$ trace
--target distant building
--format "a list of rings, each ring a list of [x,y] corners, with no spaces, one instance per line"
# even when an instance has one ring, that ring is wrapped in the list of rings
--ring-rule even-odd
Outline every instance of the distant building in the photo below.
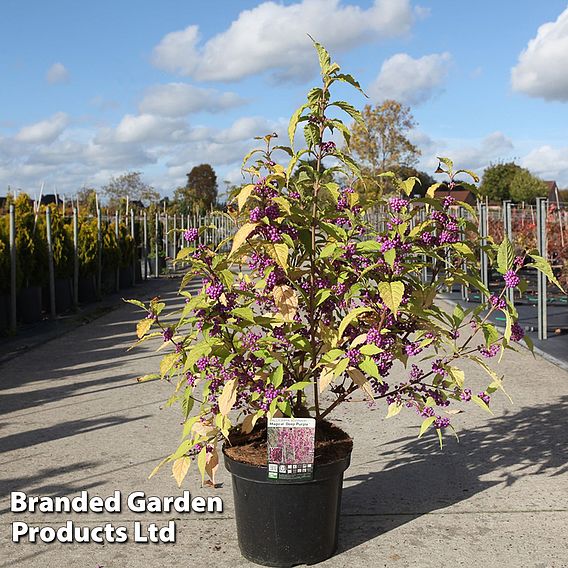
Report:
[[[552,181],[544,181],[548,188],[548,198],[549,202],[554,202],[563,200],[559,197],[558,191],[559,189],[555,180],[550,180]]]
[[[477,204],[477,199],[475,195],[471,190],[458,187],[452,190],[439,188],[441,189],[436,190],[435,195],[436,199],[442,199],[447,196],[450,196],[457,200],[468,204],[473,206]]]
[[[46,194],[41,197],[40,205],[46,205],[55,204],[60,205],[64,202],[59,197],[54,194]]]

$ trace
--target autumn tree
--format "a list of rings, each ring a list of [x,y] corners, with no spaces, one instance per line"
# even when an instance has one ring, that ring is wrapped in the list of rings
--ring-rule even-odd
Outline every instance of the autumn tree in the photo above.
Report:
[[[128,197],[130,201],[139,200],[146,204],[159,200],[159,193],[151,186],[143,181],[141,172],[128,172],[117,177],[112,176],[109,183],[101,188],[103,192],[108,199],[110,208],[117,207]]]
[[[196,211],[206,211],[216,204],[218,191],[217,177],[212,167],[208,164],[202,164],[192,168],[192,169],[187,175],[187,182],[185,186],[176,189],[174,195],[174,201],[179,212],[183,214],[193,213]]]
[[[491,164],[484,170],[479,188],[479,193],[481,197],[486,197],[493,202],[499,202],[511,198],[512,183],[514,178],[523,168],[513,162],[499,163]]]
[[[377,106],[366,105],[362,112],[363,124],[355,123],[352,127],[352,134],[350,146],[352,151],[364,165],[364,175],[366,182],[367,192],[378,193],[386,189],[387,179],[377,178],[378,174],[387,171],[393,171],[398,174],[403,167],[410,168],[416,164],[421,152],[408,138],[409,131],[417,125],[409,107],[397,101],[389,99]]]
[[[546,197],[548,193],[548,188],[544,181],[530,173],[529,171],[523,168],[520,168],[513,178],[511,184],[510,195],[511,199],[517,202],[523,202],[534,203],[537,196],[538,197]]]

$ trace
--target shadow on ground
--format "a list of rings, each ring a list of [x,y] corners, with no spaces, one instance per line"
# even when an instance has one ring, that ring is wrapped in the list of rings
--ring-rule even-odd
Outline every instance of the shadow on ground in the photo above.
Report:
[[[406,438],[392,443],[397,448],[383,449],[377,460],[361,464],[372,468],[375,463],[380,469],[368,474],[350,476],[347,470],[346,482],[354,484],[344,489],[339,549],[339,553],[346,551],[426,514],[466,500],[478,493],[497,485],[511,486],[525,476],[558,476],[568,472],[568,429],[565,424],[568,413],[568,397],[564,396],[554,403],[533,407],[525,407],[514,413],[506,412],[501,416],[494,418],[481,428],[461,434],[459,444],[454,440],[448,440],[443,450],[435,450],[431,439]]]

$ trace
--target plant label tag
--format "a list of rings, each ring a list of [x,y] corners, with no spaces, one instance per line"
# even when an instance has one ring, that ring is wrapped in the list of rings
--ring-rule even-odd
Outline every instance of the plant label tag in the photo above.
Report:
[[[267,439],[268,457],[268,479],[287,481],[304,481],[313,479],[315,432],[316,422],[314,418],[273,418],[268,421]]]

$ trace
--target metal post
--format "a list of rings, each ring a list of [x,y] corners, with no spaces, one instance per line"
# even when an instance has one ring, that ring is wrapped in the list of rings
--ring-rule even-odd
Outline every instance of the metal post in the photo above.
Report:
[[[135,235],[134,212],[133,208],[130,208],[130,231],[133,242],[134,247],[134,251],[132,268],[133,272],[132,277],[132,283],[136,285],[136,264],[138,261],[137,249],[136,244]]]
[[[158,212],[155,215],[155,277],[159,277],[159,225],[160,221]]]
[[[143,251],[144,271],[143,275],[145,281],[148,277],[148,247],[147,224],[147,214],[144,210],[143,217]]]
[[[79,270],[78,240],[78,209],[75,207],[73,207],[73,235],[74,257],[73,285],[73,296],[74,308],[77,309],[79,302],[78,292]]]
[[[49,283],[50,301],[50,314],[52,318],[56,318],[55,279],[53,249],[52,240],[50,207],[46,206],[46,230],[48,254]]]
[[[119,247],[120,223],[120,214],[118,210],[115,213],[115,234],[117,245]],[[115,283],[115,290],[118,292],[120,288],[120,259],[116,268]]]
[[[488,229],[487,208],[487,204],[482,201],[478,203],[479,213],[479,229],[482,247],[487,244]],[[488,262],[487,254],[483,248],[480,250],[480,274],[482,282],[487,289],[489,285]]]
[[[102,294],[102,222],[101,211],[98,207],[97,212],[97,241],[98,245],[97,272],[97,297],[101,300]]]
[[[538,336],[539,340],[543,340],[547,339],[547,278],[545,274],[537,270],[538,299],[537,297],[538,315]],[[547,198],[538,197],[536,201],[537,229],[537,247],[540,255],[547,260],[547,243],[546,226],[548,203]]]
[[[17,265],[16,264],[16,236],[15,213],[15,209],[13,204],[10,204],[9,211],[10,222],[9,220],[10,256],[11,271],[10,274],[11,278],[10,283],[11,310],[10,325],[11,331],[15,333],[17,326],[17,299],[16,276]]]
[[[512,204],[511,200],[504,200],[502,204],[503,208],[503,222],[504,236],[506,236],[511,243],[513,242],[512,219]],[[507,299],[513,306],[514,302],[514,289],[510,288],[507,288],[506,293]]]
[[[175,213],[173,216],[173,240],[172,238],[173,244],[173,258],[175,259],[177,255],[177,216]]]
[[[166,260],[169,256],[169,252],[168,231],[168,225],[169,217],[167,213],[166,213],[165,217],[164,238],[164,248]]]

